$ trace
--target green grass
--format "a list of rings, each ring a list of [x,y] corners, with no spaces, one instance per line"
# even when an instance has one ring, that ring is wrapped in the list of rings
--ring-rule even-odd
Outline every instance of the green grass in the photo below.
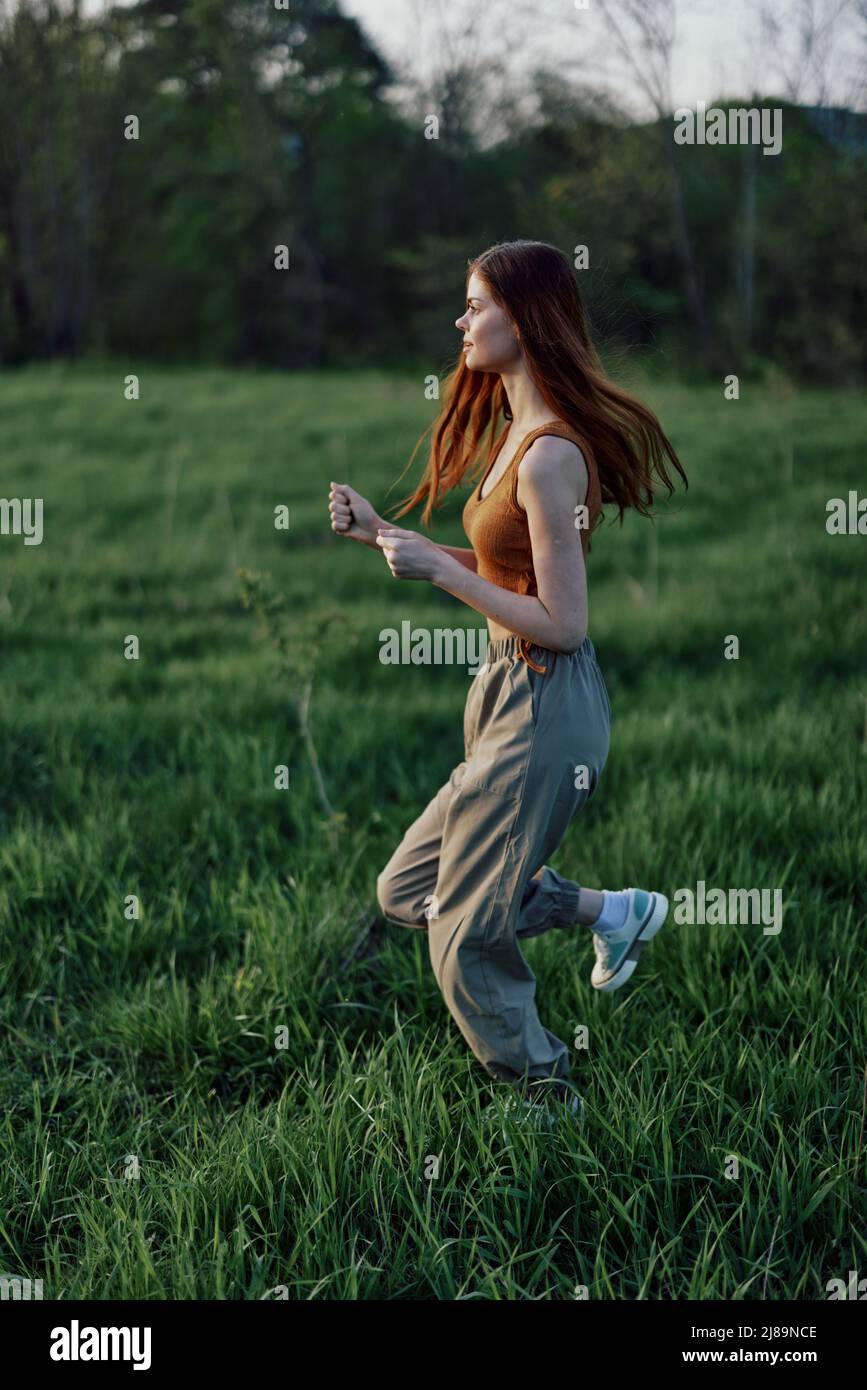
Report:
[[[462,755],[461,720],[468,678],[460,669],[381,666],[378,633],[386,625],[483,626],[482,618],[433,586],[394,581],[381,557],[330,532],[328,481],[349,480],[383,509],[408,490],[410,475],[389,494],[432,410],[418,384],[388,376],[145,370],[139,403],[123,400],[124,363],[114,369],[42,367],[0,377],[4,495],[44,498],[44,544],[0,535],[0,833],[0,1270],[43,1279],[46,1298],[260,1298],[280,1286],[293,1298],[573,1298],[579,1284],[594,1298],[823,1299],[828,1278],[866,1271],[864,1146],[867,643],[865,537],[826,535],[825,501],[864,485],[867,404],[853,395],[744,387],[739,403],[714,390],[648,383],[646,393],[677,445],[692,485],[656,523],[608,514],[589,555],[590,630],[613,702],[612,748],[598,795],[572,825],[553,865],[588,886],[783,888],[787,913],[778,937],[754,925],[668,925],[645,955],[633,984],[608,998],[590,989],[591,933],[555,931],[526,943],[543,1022],[565,1040],[586,1023],[590,1048],[573,1052],[573,1073],[588,1113],[585,1131],[489,1133],[480,1118],[495,1088],[467,1049],[436,988],[423,935],[382,922],[374,882],[402,834]],[[343,608],[359,640],[325,655],[315,674],[312,721],[329,797],[346,816],[338,850],[331,851],[285,683],[257,620],[240,602],[237,568],[269,571],[294,613]],[[464,544],[455,498],[437,515],[436,539]],[[273,507],[289,504],[289,535],[273,529]],[[273,768],[290,766],[290,790],[274,790]],[[140,661],[122,657],[128,633],[140,637]],[[738,661],[722,657],[729,633],[741,641]],[[128,894],[140,897],[140,920],[124,916]]]

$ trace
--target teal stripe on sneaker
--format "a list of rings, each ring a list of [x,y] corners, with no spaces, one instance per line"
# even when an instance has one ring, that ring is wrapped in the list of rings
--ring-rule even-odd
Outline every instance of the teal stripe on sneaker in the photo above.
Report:
[[[642,923],[647,915],[650,902],[650,896],[648,892],[644,890],[636,889],[634,897],[634,909]]]

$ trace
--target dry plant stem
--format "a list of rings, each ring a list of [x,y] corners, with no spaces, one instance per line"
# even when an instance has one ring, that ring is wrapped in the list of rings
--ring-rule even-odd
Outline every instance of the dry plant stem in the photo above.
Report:
[[[313,681],[312,672],[304,685],[298,707],[300,729],[307,753],[313,772],[319,798],[326,815],[330,818],[334,817],[336,813],[328,798],[322,776],[319,762],[309,725],[309,712]]]

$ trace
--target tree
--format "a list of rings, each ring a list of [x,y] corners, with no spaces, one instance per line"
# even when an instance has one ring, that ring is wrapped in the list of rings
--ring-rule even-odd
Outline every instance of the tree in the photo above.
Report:
[[[655,113],[668,172],[668,187],[675,239],[681,264],[687,302],[697,334],[701,353],[707,366],[713,366],[714,352],[711,337],[710,316],[699,273],[687,216],[681,167],[677,158],[670,118],[672,114],[671,72],[676,30],[676,0],[616,0],[598,0],[599,6],[618,53]]]

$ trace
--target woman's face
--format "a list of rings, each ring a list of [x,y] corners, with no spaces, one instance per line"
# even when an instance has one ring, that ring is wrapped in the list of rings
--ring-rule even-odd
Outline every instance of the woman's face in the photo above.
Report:
[[[493,300],[485,283],[475,273],[470,277],[467,287],[467,310],[456,322],[456,326],[462,333],[466,345],[463,350],[468,368],[479,371],[498,372],[514,364],[521,356],[520,346],[511,319]]]

